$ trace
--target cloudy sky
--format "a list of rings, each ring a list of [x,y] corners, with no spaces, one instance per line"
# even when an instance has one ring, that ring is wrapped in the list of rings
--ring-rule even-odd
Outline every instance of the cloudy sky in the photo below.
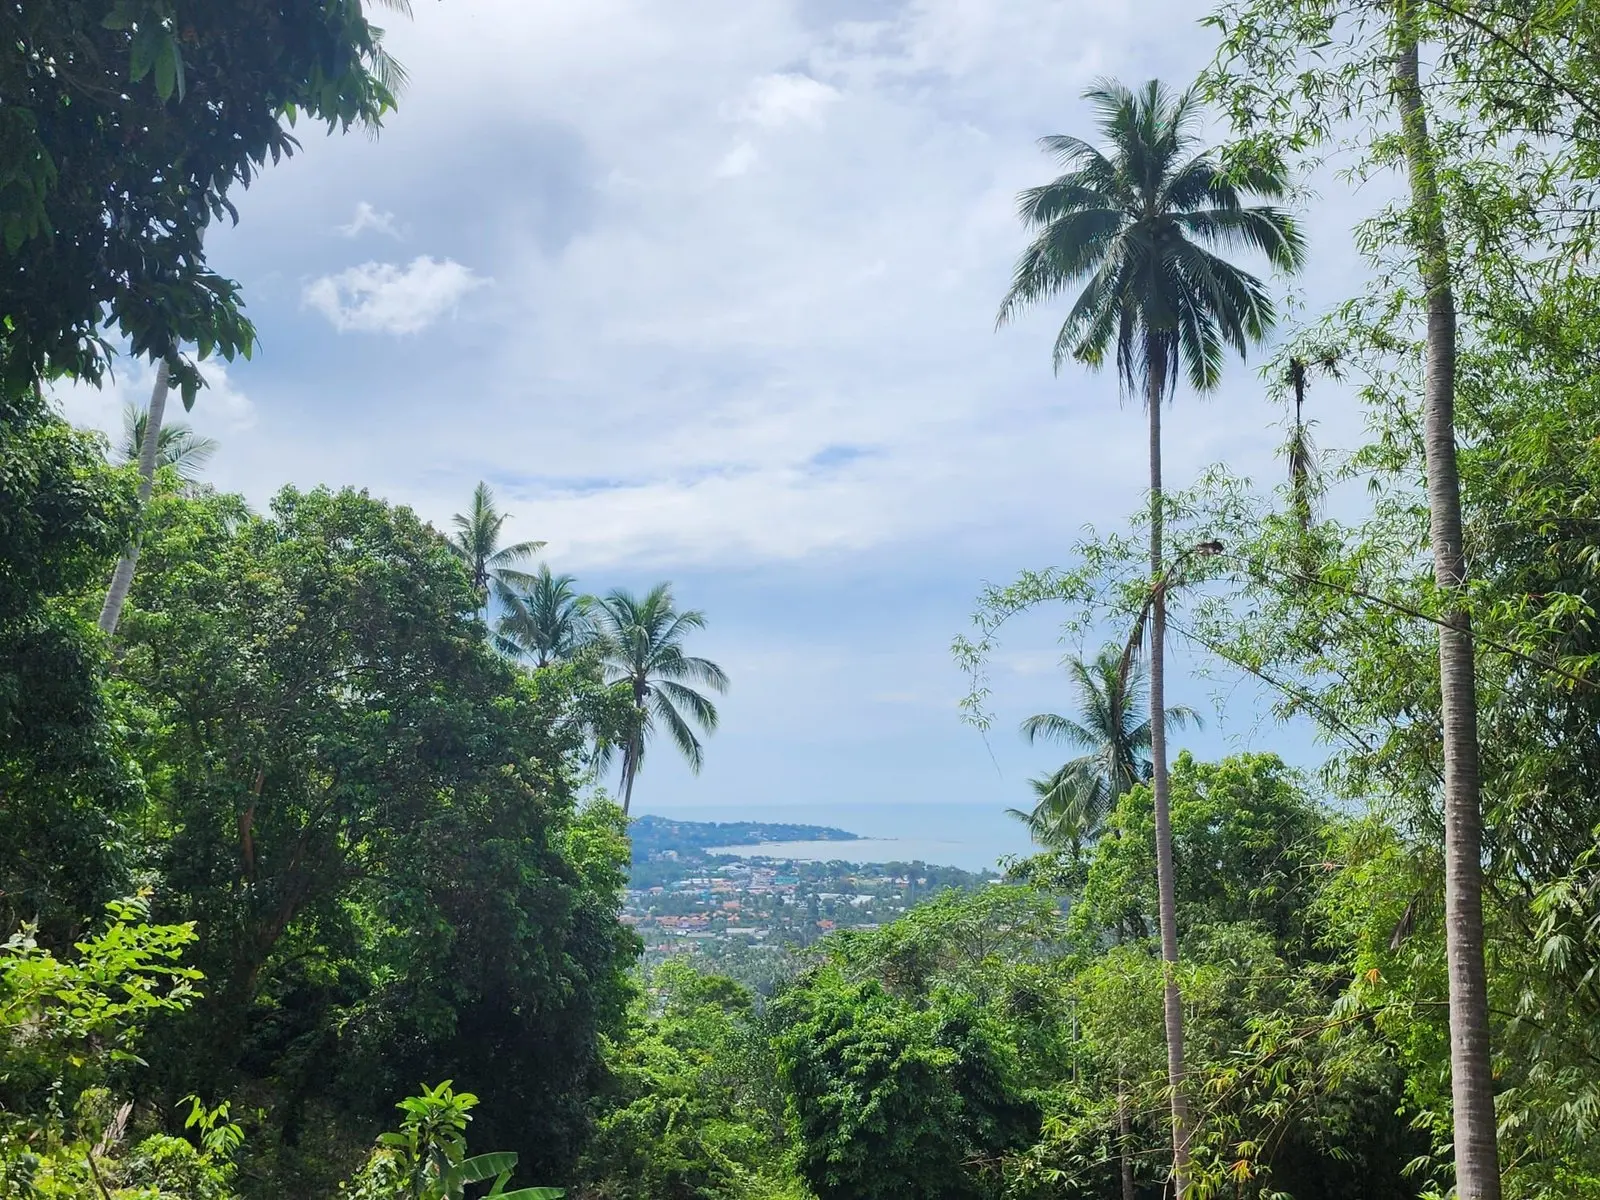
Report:
[[[681,603],[707,610],[711,625],[697,648],[721,662],[735,680],[703,774],[694,779],[661,747],[638,784],[641,807],[917,801],[1016,804],[1051,753],[1024,749],[1011,731],[1026,713],[1065,704],[1050,621],[1018,625],[995,680],[1000,727],[988,745],[957,718],[963,681],[948,652],[983,582],[1059,561],[1085,523],[1113,523],[1139,503],[1145,474],[1142,414],[1119,403],[1114,379],[1049,368],[1055,311],[994,331],[994,313],[1023,238],[1014,216],[1014,193],[1051,173],[1034,140],[1047,133],[1092,131],[1080,91],[1097,75],[1189,81],[1212,53],[1202,3],[1155,0],[418,0],[412,20],[389,14],[389,45],[411,74],[402,107],[376,139],[301,129],[305,149],[240,198],[241,225],[209,236],[213,264],[242,283],[262,344],[254,362],[209,371],[192,423],[223,441],[209,477],[261,504],[282,484],[359,484],[445,524],[482,478],[495,489],[519,537],[547,539],[549,562],[594,589],[672,579]],[[1260,478],[1275,475],[1280,413],[1265,401],[1254,367],[1239,367],[1218,397],[1181,400],[1169,423],[1168,480],[1179,485],[1218,458]],[[1335,195],[1310,218],[1311,267],[1295,290],[1311,312],[1350,283],[1349,203]],[[1277,744],[1307,753],[1303,732],[1276,732],[1236,699],[1195,743],[1206,752]],[[125,363],[109,391],[63,398],[76,420],[110,426],[125,396],[146,396],[150,372]],[[1212,685],[1188,684],[1177,698],[1206,707]],[[1337,441],[1342,418],[1328,412],[1322,441]]]

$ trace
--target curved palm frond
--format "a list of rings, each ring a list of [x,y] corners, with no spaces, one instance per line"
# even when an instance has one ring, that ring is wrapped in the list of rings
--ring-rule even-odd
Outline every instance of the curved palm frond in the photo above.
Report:
[[[172,468],[185,483],[196,483],[204,467],[221,446],[215,439],[195,433],[187,423],[180,421],[165,421],[157,436],[157,468]],[[148,426],[149,411],[134,404],[125,404],[123,411],[123,434],[121,443],[117,448],[117,461],[121,463],[138,463]]]

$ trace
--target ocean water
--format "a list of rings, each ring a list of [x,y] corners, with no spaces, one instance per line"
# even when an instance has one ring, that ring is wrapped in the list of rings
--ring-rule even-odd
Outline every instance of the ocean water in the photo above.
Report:
[[[638,811],[683,820],[710,821],[758,821],[802,823],[842,829],[859,835],[864,840],[773,843],[767,845],[718,848],[728,853],[759,853],[805,860],[861,862],[920,861],[972,871],[995,867],[1001,856],[1027,854],[1032,850],[1025,829],[998,806],[909,803],[722,806],[641,805]]]

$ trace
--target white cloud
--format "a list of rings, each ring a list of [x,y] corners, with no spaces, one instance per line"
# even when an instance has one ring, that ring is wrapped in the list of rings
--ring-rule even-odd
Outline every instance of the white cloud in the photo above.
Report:
[[[323,314],[338,330],[386,333],[398,335],[420,332],[451,310],[463,297],[489,282],[467,267],[450,259],[439,260],[421,255],[404,268],[393,264],[371,262],[320,278],[305,287],[302,301]]]
[[[733,178],[747,173],[758,159],[758,152],[749,141],[739,141],[721,159],[714,173],[720,178]]]
[[[742,118],[760,126],[772,128],[796,122],[815,124],[820,121],[823,111],[840,96],[836,89],[807,75],[791,73],[766,75],[757,80],[739,114]]]
[[[391,212],[377,210],[369,202],[362,200],[357,203],[355,214],[351,222],[337,227],[337,232],[347,238],[354,238],[369,230],[400,240],[401,235],[396,225],[395,215]]]

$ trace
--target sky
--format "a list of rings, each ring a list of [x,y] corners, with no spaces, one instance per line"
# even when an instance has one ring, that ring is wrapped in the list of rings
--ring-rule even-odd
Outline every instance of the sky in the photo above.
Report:
[[[634,796],[637,809],[923,803],[1011,806],[1060,752],[1024,746],[1014,728],[1030,712],[1068,707],[1052,616],[1017,623],[992,674],[997,725],[987,740],[959,720],[965,680],[949,653],[984,583],[1063,561],[1085,524],[1113,526],[1141,503],[1146,481],[1144,415],[1119,399],[1115,378],[1049,363],[1059,305],[995,330],[995,313],[1023,240],[1014,195],[1054,173],[1036,138],[1093,131],[1082,89],[1098,76],[1188,82],[1213,53],[1203,4],[1159,0],[415,0],[412,18],[377,9],[410,84],[377,138],[300,126],[303,150],[237,197],[241,223],[207,233],[212,265],[241,284],[262,342],[253,362],[211,366],[190,421],[222,443],[207,478],[263,507],[280,485],[354,485],[411,507],[443,529],[484,479],[510,514],[510,536],[546,540],[545,560],[594,591],[672,581],[680,605],[705,611],[709,626],[691,648],[720,662],[734,681],[698,778],[663,744],[647,759]],[[1178,487],[1221,459],[1258,480],[1277,478],[1281,419],[1253,365],[1235,366],[1215,397],[1181,396],[1167,418],[1167,480]],[[1312,249],[1302,278],[1273,285],[1305,319],[1349,292],[1360,270],[1347,233],[1362,197],[1327,193],[1304,218]],[[1233,692],[1205,730],[1179,739],[1202,753],[1278,748],[1300,763],[1316,759],[1307,731],[1273,727],[1252,694]],[[111,430],[125,400],[148,397],[150,369],[124,361],[106,390],[62,393],[70,417]],[[1328,389],[1321,443],[1355,436],[1353,408]],[[1216,684],[1178,678],[1172,699],[1211,711]]]

